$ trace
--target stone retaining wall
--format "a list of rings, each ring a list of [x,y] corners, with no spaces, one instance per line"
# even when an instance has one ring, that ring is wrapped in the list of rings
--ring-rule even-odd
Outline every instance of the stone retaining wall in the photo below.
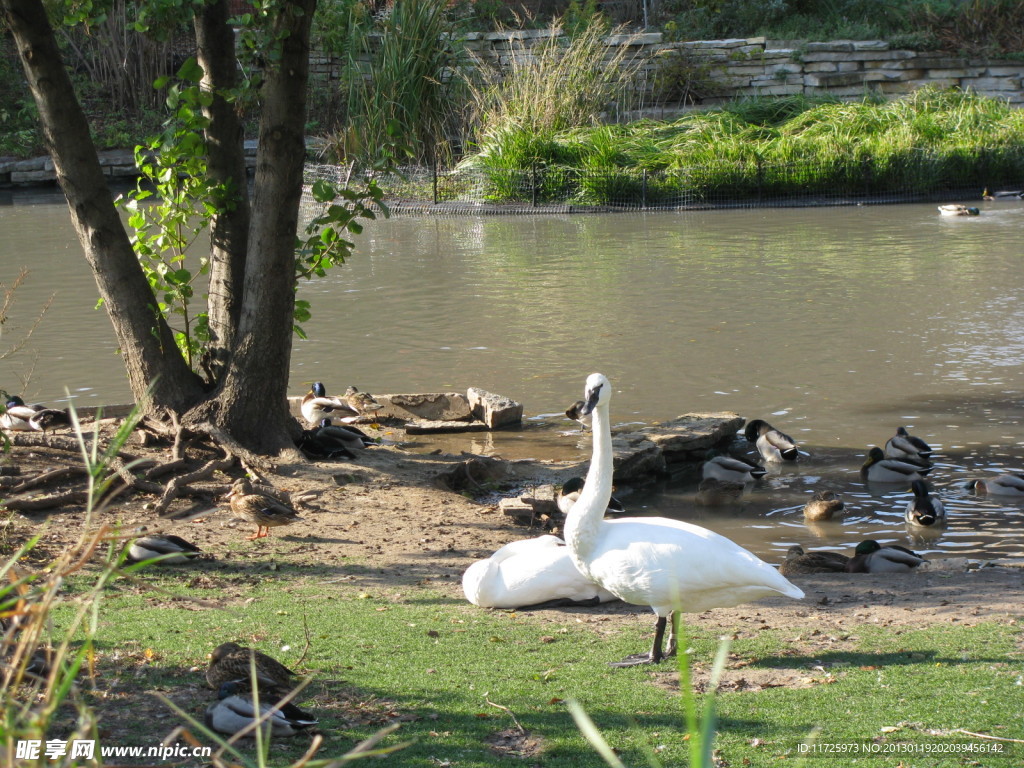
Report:
[[[696,106],[712,105],[739,96],[829,95],[845,99],[858,99],[869,93],[895,97],[927,85],[968,89],[989,97],[1003,99],[1015,106],[1024,104],[1024,63],[968,59],[925,52],[891,49],[886,41],[843,41],[821,42],[775,41],[759,38],[677,42],[665,42],[661,33],[609,36],[609,60],[625,45],[643,60],[642,72],[645,85],[640,112],[633,116],[668,117]],[[529,50],[553,36],[549,29],[467,34],[464,46],[484,63],[506,68],[513,57],[529,56]],[[0,185],[52,182],[55,178],[51,159],[44,157],[25,161],[0,161]],[[131,150],[101,152],[101,162],[107,176],[129,178],[137,175]],[[310,74],[330,83],[339,81],[344,64],[330,57],[313,55]],[[682,95],[683,103],[667,101],[665,94],[673,90]],[[254,165],[255,142],[247,142],[247,161]],[[673,83],[671,77],[659,76],[659,70],[671,73],[681,81]]]
[[[693,75],[694,97],[700,105],[714,104],[739,96],[830,95],[845,99],[856,99],[870,93],[897,96],[927,85],[968,89],[987,96],[1004,99],[1015,105],[1024,104],[1024,63],[967,59],[934,53],[891,49],[887,41],[841,41],[823,42],[781,41],[756,38],[678,42],[665,42],[661,32],[610,36],[607,40],[611,60],[622,46],[630,46],[643,61],[647,106],[666,106],[662,91],[672,84],[662,81],[656,89],[657,69],[667,66],[682,76]],[[506,69],[513,57],[529,57],[530,49],[552,38],[552,30],[522,30],[490,33],[471,33],[465,37],[465,48],[486,64]],[[312,72],[323,79],[337,80],[343,68],[341,63],[320,55],[312,61]]]

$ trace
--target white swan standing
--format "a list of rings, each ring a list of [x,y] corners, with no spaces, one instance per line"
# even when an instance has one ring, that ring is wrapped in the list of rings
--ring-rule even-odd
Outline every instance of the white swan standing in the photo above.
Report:
[[[491,608],[519,608],[557,601],[592,604],[616,599],[614,595],[598,586],[581,574],[574,563],[564,542],[555,535],[546,535],[535,538],[511,542],[499,549],[489,558],[473,562],[463,574],[462,583],[465,596],[474,605]]]
[[[613,463],[609,411],[612,387],[606,377],[596,372],[587,378],[584,397],[584,411],[593,414],[593,454],[583,491],[565,521],[564,534],[569,553],[582,574],[628,603],[650,606],[658,616],[651,652],[635,655],[611,666],[628,666],[658,662],[674,651],[674,631],[670,632],[667,652],[661,650],[667,619],[674,612],[699,612],[713,608],[733,606],[767,596],[779,594],[799,599],[805,594],[769,565],[727,538],[698,526],[664,517],[603,519],[612,489]]]

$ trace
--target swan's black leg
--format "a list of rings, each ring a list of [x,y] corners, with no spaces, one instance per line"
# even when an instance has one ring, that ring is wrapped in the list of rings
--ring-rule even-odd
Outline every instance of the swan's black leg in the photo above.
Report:
[[[664,655],[666,658],[675,656],[677,651],[677,640],[679,616],[677,612],[673,611],[670,615],[671,624],[667,646]]]
[[[627,667],[645,664],[659,663],[664,657],[662,650],[662,645],[666,624],[666,617],[659,616],[656,623],[656,629],[651,651],[649,653],[632,655],[619,662],[611,662],[608,666],[615,667]]]

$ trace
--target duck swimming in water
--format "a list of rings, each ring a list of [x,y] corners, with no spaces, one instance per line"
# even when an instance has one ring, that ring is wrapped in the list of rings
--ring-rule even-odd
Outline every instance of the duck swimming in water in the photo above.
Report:
[[[799,455],[796,444],[791,437],[776,429],[762,419],[756,419],[747,423],[744,429],[744,434],[747,441],[755,445],[762,459],[767,462],[795,461]]]

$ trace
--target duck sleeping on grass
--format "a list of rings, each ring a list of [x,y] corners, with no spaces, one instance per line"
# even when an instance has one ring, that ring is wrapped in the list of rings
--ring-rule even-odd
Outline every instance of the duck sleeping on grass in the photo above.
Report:
[[[226,682],[218,690],[218,701],[208,707],[204,719],[207,727],[219,733],[233,736],[244,731],[251,737],[258,727],[265,734],[278,737],[292,736],[318,723],[317,718],[290,702],[281,703],[279,695],[261,692],[257,695],[239,682]]]
[[[137,563],[149,560],[154,560],[159,564],[179,564],[188,562],[202,554],[199,547],[178,536],[171,534],[147,534],[134,539],[131,543],[125,560],[130,563]]]
[[[241,646],[233,642],[226,642],[217,646],[209,657],[210,661],[205,674],[207,682],[212,689],[219,690],[227,682],[242,681],[247,685],[251,685],[253,665],[259,689],[269,692],[274,691],[288,693],[294,686],[295,673],[272,657],[257,650]]]

